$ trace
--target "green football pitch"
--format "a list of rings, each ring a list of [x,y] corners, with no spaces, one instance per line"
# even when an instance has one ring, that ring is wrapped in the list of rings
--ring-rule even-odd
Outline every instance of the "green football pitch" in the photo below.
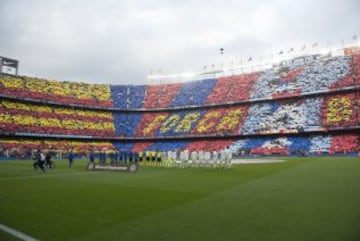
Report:
[[[75,160],[73,168],[68,168],[66,161],[57,161],[56,168],[43,173],[32,168],[32,161],[0,161],[0,223],[39,240],[70,240],[83,241],[88,240],[105,241],[109,240],[170,241],[203,241],[228,241],[232,240],[261,241],[271,240],[278,241],[301,241],[360,240],[360,157],[327,157],[309,158],[284,158],[287,162],[269,164],[237,165],[231,170],[220,170],[195,168],[179,169],[170,169],[150,167],[140,169],[139,173],[127,173],[86,171],[86,161]],[[0,231],[0,240],[20,240],[4,231]]]

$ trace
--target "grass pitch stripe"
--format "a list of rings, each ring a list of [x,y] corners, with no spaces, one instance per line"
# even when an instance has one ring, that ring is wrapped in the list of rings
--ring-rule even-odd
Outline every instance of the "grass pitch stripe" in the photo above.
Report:
[[[50,174],[46,174],[41,173],[38,175],[24,176],[10,177],[0,178],[0,181],[16,180],[19,179],[38,178],[53,177],[69,176],[80,175],[85,175],[95,173],[97,172],[82,171],[84,172],[68,173]]]
[[[23,233],[6,226],[2,224],[0,224],[0,230],[4,231],[22,240],[27,241],[39,241],[39,240],[29,236]]]

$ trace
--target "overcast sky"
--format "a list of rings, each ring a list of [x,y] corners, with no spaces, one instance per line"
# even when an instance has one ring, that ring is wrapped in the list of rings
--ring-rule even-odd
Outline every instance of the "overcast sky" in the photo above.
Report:
[[[343,39],[344,44],[352,43],[354,34],[360,40],[360,0],[304,0],[300,1],[272,0],[199,0],[53,0],[49,1],[25,0],[0,0],[0,55],[20,60],[19,74],[59,80],[82,81],[92,83],[117,84],[148,84],[148,75],[152,69],[153,73],[174,74],[203,71],[206,65],[208,69],[213,65],[220,65],[223,61],[227,66],[232,60],[236,65],[252,56],[254,60],[266,59],[282,50],[286,51],[292,47],[298,52],[305,43],[309,50],[311,43],[318,42],[320,46],[340,46]],[[220,48],[224,48],[224,54],[220,55]]]

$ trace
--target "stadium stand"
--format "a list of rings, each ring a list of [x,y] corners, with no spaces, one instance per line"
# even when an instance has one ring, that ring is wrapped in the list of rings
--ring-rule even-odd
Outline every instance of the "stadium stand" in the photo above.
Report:
[[[168,107],[177,94],[181,86],[181,84],[165,84],[163,85],[151,85],[146,87],[145,95],[144,100],[144,108],[164,108]]]
[[[142,108],[143,106],[143,102],[145,91],[146,86],[110,86],[112,99],[113,99],[113,107],[121,109],[127,109]]]
[[[29,77],[0,76],[0,137],[0,150],[21,150],[39,148],[72,148],[76,151],[93,149],[102,150],[122,150],[127,152],[152,151],[177,151],[185,149],[197,151],[218,151],[229,146],[235,153],[250,155],[291,155],[344,154],[359,152],[359,114],[360,54],[355,52],[332,57],[320,55],[308,62],[295,62],[278,65],[270,69],[254,73],[220,77],[173,84],[146,85],[99,85],[48,80]],[[65,141],[54,140],[48,138],[59,138]]]
[[[341,134],[339,135],[318,135],[307,137],[280,137],[276,138],[272,137],[245,139],[232,143],[231,148],[233,150],[244,154],[261,155],[311,155],[346,153],[357,152],[358,148],[358,141],[359,135],[351,134]]]
[[[0,76],[0,85],[4,86],[0,90],[0,94],[21,99],[26,98],[43,101],[59,103],[67,105],[72,105],[72,104],[96,107],[111,107],[112,105],[109,86],[103,85],[81,83],[61,81],[48,80],[29,77],[20,77]]]
[[[142,116],[141,113],[122,113],[117,112],[113,113],[114,120],[114,124],[116,131],[116,136],[121,137],[129,137],[134,136],[135,131],[140,120]]]
[[[356,104],[356,94],[359,95],[359,92],[355,92],[353,93],[345,94],[341,94],[333,96],[327,96],[323,102],[322,115],[322,121],[324,126],[339,127],[351,126],[355,126],[358,122],[356,111],[358,104]]]
[[[216,79],[207,79],[199,81],[189,82],[182,84],[181,88],[178,92],[173,101],[170,105],[170,107],[195,106],[204,105],[208,95],[210,94],[214,87],[216,82]]]
[[[218,78],[215,86],[213,90],[207,99],[207,104],[215,103],[216,104],[233,102],[240,101],[245,101],[249,99],[249,95],[252,91],[252,87],[258,77],[258,73],[254,73],[250,74],[238,75],[227,77],[222,77]]]
[[[111,113],[102,111],[96,111],[57,107],[5,100],[0,100],[0,123],[1,129],[11,133],[22,133],[45,134],[72,135],[95,136],[115,136],[114,122]]]
[[[293,101],[286,100],[286,101],[267,103],[255,104],[250,107],[247,119],[241,129],[241,133],[245,134],[268,133],[277,133],[296,132],[320,129],[320,104],[322,100],[320,96],[315,98],[311,98]]]

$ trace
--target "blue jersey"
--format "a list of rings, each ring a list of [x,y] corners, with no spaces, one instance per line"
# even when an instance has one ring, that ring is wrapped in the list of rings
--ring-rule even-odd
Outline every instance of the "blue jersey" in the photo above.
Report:
[[[90,157],[90,162],[94,162],[95,157],[94,153],[90,153],[89,159]]]

